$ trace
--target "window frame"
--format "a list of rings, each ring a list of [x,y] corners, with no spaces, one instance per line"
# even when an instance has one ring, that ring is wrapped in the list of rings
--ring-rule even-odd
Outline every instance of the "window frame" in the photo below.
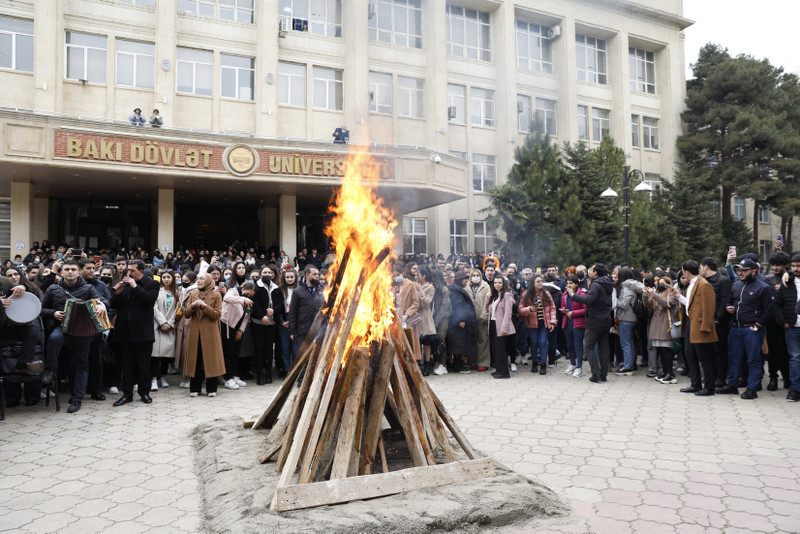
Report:
[[[658,118],[642,116],[642,144],[643,148],[656,151],[660,150],[660,126]]]
[[[219,19],[233,22],[237,22],[253,24],[255,21],[255,0],[178,0],[176,9],[178,13]],[[222,14],[229,11],[233,12],[233,19]],[[192,10],[185,9],[186,5],[190,3],[194,6]],[[250,3],[253,7],[248,7],[240,5],[242,3]],[[239,14],[242,13],[248,16],[241,20]],[[205,12],[200,12],[203,5]],[[213,13],[208,13],[209,7]],[[184,9],[180,9],[183,5]]]
[[[557,136],[557,100],[549,99],[541,97],[535,97],[534,99],[533,120],[541,122],[544,128],[544,133],[548,134],[552,136]],[[553,108],[551,109],[540,106],[540,103],[552,103]],[[552,130],[548,125],[552,123]]]
[[[284,106],[305,108],[307,104],[307,76],[308,72],[307,64],[279,61],[278,66],[278,101],[279,105]],[[293,101],[292,95],[294,94],[292,90],[301,81],[302,83],[302,103],[297,103]],[[281,65],[297,67],[301,67],[303,72],[302,77],[293,73],[281,72]],[[288,102],[281,102],[281,87],[286,83]]]
[[[528,133],[530,133],[534,121],[533,110],[533,97],[528,95],[517,93],[518,127],[518,131]],[[524,122],[527,122],[527,128],[524,128]]]
[[[90,83],[106,84],[108,77],[107,66],[108,44],[108,37],[95,34],[90,34],[66,30],[65,33],[65,79],[78,81],[83,80]],[[89,79],[88,71],[89,63],[88,59],[90,50],[97,51],[102,51],[103,57],[102,65],[103,75],[103,81],[97,80]],[[83,73],[81,78],[69,78],[70,66],[70,57],[69,53],[71,48],[76,49],[83,49],[83,55],[82,61],[83,69]],[[105,48],[101,48],[94,46],[67,42],[67,38],[73,34],[94,37],[99,37],[105,40]]]
[[[473,221],[473,240],[474,248],[473,252],[478,253],[482,252],[485,254],[491,250],[489,246],[489,241],[491,237],[489,233],[488,225],[486,219],[481,221]],[[482,248],[479,247],[479,240],[483,241]],[[482,233],[478,233],[479,224],[482,229]]]
[[[592,127],[592,141],[599,143],[606,135],[610,135],[610,110],[597,107],[591,107]],[[603,113],[607,114],[604,116],[601,114]]]
[[[423,217],[403,217],[403,254],[423,254],[427,253],[427,230],[428,232],[427,218]],[[421,233],[417,231],[416,223],[423,222],[424,228]],[[417,246],[418,240],[422,240],[422,250],[417,250]],[[410,251],[406,245],[406,238],[410,239],[411,249]],[[407,226],[410,228],[411,232],[406,232]]]
[[[3,15],[0,15],[0,19],[9,19],[30,25],[30,33],[26,33],[16,30],[8,30],[0,29],[0,34],[9,35],[11,38],[11,50],[10,54],[11,64],[9,67],[0,67],[0,69],[22,72],[28,72],[33,73],[35,69],[35,47],[34,22],[31,20]],[[30,58],[29,62],[31,69],[27,70],[19,67],[19,48],[18,41],[22,38],[26,38],[30,37]]]
[[[470,121],[472,126],[490,128],[496,128],[495,90],[491,89],[472,86],[470,89]],[[475,92],[483,92],[486,96],[478,96]]]
[[[494,155],[473,153],[471,164],[472,168],[473,192],[478,193],[483,193],[487,192],[489,187],[497,184],[497,157]],[[485,161],[478,161],[478,158],[485,158]],[[480,182],[480,188],[475,186]],[[490,174],[494,176],[489,177]]]
[[[579,104],[577,107],[578,131],[578,139],[588,141],[590,140],[590,125],[589,120],[590,116],[589,111],[589,106]],[[581,132],[583,129],[583,135]]]
[[[255,101],[255,58],[251,57],[225,53],[220,53],[220,97],[243,101]],[[233,71],[234,79],[235,95],[231,96],[224,93],[225,83],[226,71]],[[242,72],[249,72],[251,84],[249,89],[251,94],[250,98],[242,97],[241,92],[242,88],[241,79]],[[245,59],[250,61],[251,67],[238,66],[234,65],[228,65],[224,64],[225,58],[232,58]]]
[[[446,7],[446,43],[448,55],[479,61],[492,62],[491,34],[491,14],[487,12],[447,2]],[[457,32],[456,27],[460,30],[461,42],[456,43],[454,37]],[[470,44],[470,29],[476,32],[472,39],[475,44]],[[474,18],[468,15],[474,14]],[[460,53],[456,51],[460,48]]]
[[[515,44],[517,63],[517,69],[529,72],[542,72],[548,74],[552,74],[554,70],[552,49],[551,42],[547,35],[551,27],[531,21],[519,18],[515,18]],[[522,54],[520,48],[520,40],[524,35],[526,43],[526,54]],[[535,48],[540,51],[539,58],[533,57],[531,51]],[[519,27],[524,24],[525,28]],[[522,61],[527,63],[523,66]]]
[[[155,81],[155,70],[156,66],[155,59],[155,44],[146,42],[127,39],[117,37],[115,41],[115,85],[122,87],[141,89],[154,89]],[[120,55],[129,56],[133,56],[133,85],[123,83],[119,81],[120,71]],[[146,57],[152,58],[153,65],[150,81],[151,85],[137,85],[140,59]],[[124,42],[152,46],[152,55],[139,52],[121,51],[119,47],[120,42]]]
[[[397,75],[398,99],[397,108],[399,117],[406,118],[425,119],[425,82],[424,78],[419,78]],[[406,84],[411,81],[415,82],[418,87],[412,87]],[[408,115],[404,111],[404,105],[408,105]]]
[[[466,253],[467,249],[466,247],[469,241],[469,219],[450,219],[449,229],[450,245],[450,254],[458,255]],[[463,233],[458,233],[460,224],[463,224]],[[462,250],[459,250],[459,242],[462,246]]]
[[[368,40],[376,42],[409,48],[422,49],[424,44],[423,37],[422,0],[370,0],[375,7],[374,15],[368,19]],[[405,21],[399,20],[397,10],[405,10]],[[417,25],[418,33],[412,33],[412,25]],[[402,23],[407,31],[402,31]],[[388,17],[388,23],[383,19]]]
[[[577,75],[577,80],[600,85],[608,85],[607,40],[583,34],[576,34],[576,53]],[[594,42],[591,46],[589,43],[590,40]],[[581,52],[584,53],[581,59]]]
[[[369,94],[370,98],[369,105],[369,110],[371,113],[392,115],[394,106],[393,91],[393,74],[374,71],[369,71]],[[388,94],[388,106],[381,103],[382,96],[384,98]],[[388,78],[388,85],[386,82]]]
[[[734,197],[733,202],[734,205],[733,214],[734,219],[741,221],[746,220],[746,199],[739,197]],[[740,210],[741,212],[741,217],[740,214]]]
[[[630,46],[629,47],[629,85],[630,91],[655,95],[656,93],[656,72],[654,52]]]
[[[186,95],[207,96],[213,96],[213,87],[214,55],[213,51],[204,49],[185,47],[176,47],[176,93]],[[179,69],[181,68],[181,64],[187,65],[191,65],[192,69],[192,91],[188,92],[180,89],[178,84],[180,83]],[[208,94],[198,92],[198,77],[197,66],[199,65],[207,66],[210,78],[208,81]],[[197,60],[191,59],[179,59],[178,54],[180,50],[200,52],[210,55],[211,62],[207,63]]]
[[[448,118],[448,122],[453,124],[466,125],[467,99],[467,87],[464,85],[454,84],[448,83],[447,89],[448,103],[448,107],[456,107],[456,115],[453,119]],[[456,92],[450,89],[460,88],[462,94],[456,94]],[[460,114],[461,118],[459,121],[459,115]]]
[[[761,204],[759,205],[758,220],[759,224],[767,225],[771,224],[771,216],[772,212],[769,206]]]
[[[641,143],[640,130],[640,116],[637,114],[632,114],[631,119],[632,137],[631,139],[632,147],[636,148],[640,148]]]
[[[325,66],[313,65],[312,70],[312,108],[317,110],[338,111],[343,111],[344,100],[343,81],[343,70]],[[325,85],[325,106],[318,106],[316,102],[317,98],[317,83],[321,83]],[[333,78],[318,78],[317,73],[328,72],[333,73]],[[333,107],[331,107],[331,90],[333,90]],[[342,102],[336,103],[337,92]]]

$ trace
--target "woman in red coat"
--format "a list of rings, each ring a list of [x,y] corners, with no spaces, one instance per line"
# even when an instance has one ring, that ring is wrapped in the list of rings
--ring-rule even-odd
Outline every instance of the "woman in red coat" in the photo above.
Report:
[[[579,379],[582,375],[583,349],[583,341],[585,333],[586,324],[585,319],[585,305],[573,300],[567,291],[562,294],[561,305],[561,310],[563,317],[562,327],[565,334],[570,362],[570,366],[565,370],[565,374],[570,374]],[[571,288],[574,293],[583,295],[587,294],[579,287],[579,280],[575,275],[567,277],[567,286]]]
[[[493,278],[491,293],[486,297],[485,306],[489,320],[488,324],[491,356],[496,372],[491,375],[497,379],[503,379],[510,378],[508,363],[508,357],[510,352],[509,342],[514,339],[513,336],[516,332],[512,320],[514,301],[513,295],[509,289],[508,282],[502,275],[498,274]]]

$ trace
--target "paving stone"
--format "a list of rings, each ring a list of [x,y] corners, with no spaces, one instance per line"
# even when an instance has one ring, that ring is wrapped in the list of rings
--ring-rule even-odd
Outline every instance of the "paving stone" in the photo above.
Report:
[[[70,524],[76,520],[76,517],[71,514],[62,512],[50,513],[38,513],[32,516],[28,511],[28,517],[24,524],[25,530],[39,534],[55,533],[60,532]],[[12,525],[4,517],[0,517],[0,524],[4,527]]]

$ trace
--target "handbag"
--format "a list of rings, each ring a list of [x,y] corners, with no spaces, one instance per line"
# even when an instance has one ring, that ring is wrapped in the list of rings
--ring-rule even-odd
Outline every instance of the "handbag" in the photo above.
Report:
[[[681,331],[682,321],[673,322],[671,318],[671,313],[668,307],[667,311],[669,326],[668,330],[672,339],[680,339],[683,337]]]
[[[422,321],[421,315],[417,312],[414,313],[414,314],[408,317],[406,323],[407,327],[413,328],[417,326],[421,325]]]

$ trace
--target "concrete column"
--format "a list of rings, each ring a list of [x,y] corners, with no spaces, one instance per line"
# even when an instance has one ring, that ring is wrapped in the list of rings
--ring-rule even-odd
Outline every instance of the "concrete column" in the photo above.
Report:
[[[23,182],[13,181],[11,185],[11,220],[10,243],[12,257],[16,254],[29,249],[32,242],[33,230],[33,188],[31,182]],[[15,247],[18,242],[22,243],[21,248]]]
[[[153,108],[159,109],[160,115],[165,117],[165,125],[174,126],[176,122],[174,102],[175,95],[177,67],[176,58],[177,34],[177,8],[172,2],[156,2],[156,33],[157,37],[155,48],[155,90],[153,105],[147,109],[143,108],[143,115],[149,117]],[[165,60],[169,61],[170,67],[168,71],[163,70],[161,63]]]
[[[258,29],[256,46],[255,93],[256,111],[255,132],[257,136],[268,137],[275,136],[277,131],[278,77],[278,63],[280,46],[286,41],[277,37],[279,16],[278,9],[279,2],[263,2],[258,4],[261,9],[255,9],[256,22]],[[272,242],[264,240],[264,244]]]
[[[40,242],[45,239],[47,239],[50,234],[49,229],[49,197],[35,197],[33,201],[33,226],[32,239]]]
[[[280,249],[285,251],[288,257],[293,258],[297,255],[297,225],[296,216],[297,202],[296,195],[290,194],[282,194],[279,198],[279,243]]]
[[[571,18],[565,18],[562,23],[562,36],[556,40],[553,49],[554,70],[558,81],[559,93],[557,107],[557,125],[560,140],[578,140],[577,109],[578,102],[577,93],[577,69],[575,36],[576,32],[575,20]]]
[[[154,248],[158,248],[164,256],[169,252],[174,252],[174,222],[175,214],[174,189],[170,188],[159,188],[158,193],[157,216],[157,241]],[[166,250],[163,245],[167,246]]]
[[[451,204],[446,204],[435,207],[435,215],[433,219],[429,224],[434,225],[434,231],[433,248],[429,247],[433,253],[437,254],[442,253],[446,258],[449,254],[449,240],[450,210]]]
[[[51,61],[35,60],[34,65],[35,87],[34,108],[43,111],[61,111],[63,100],[62,86],[63,82],[64,64],[63,54],[57,52],[53,58],[53,51],[64,48],[64,2],[34,2],[33,6],[34,10],[33,18],[34,24],[34,58],[51,58]]]
[[[258,210],[259,227],[260,231],[259,236],[260,241],[266,246],[270,245],[274,242],[279,242],[278,229],[278,210],[274,207],[263,207]]]
[[[347,7],[343,10],[342,17],[343,33],[345,46],[344,87],[344,121],[351,131],[351,141],[358,143],[370,141],[367,124],[369,115],[369,55],[363,52],[369,49],[368,30],[368,0],[353,0],[349,2],[343,2]]]

